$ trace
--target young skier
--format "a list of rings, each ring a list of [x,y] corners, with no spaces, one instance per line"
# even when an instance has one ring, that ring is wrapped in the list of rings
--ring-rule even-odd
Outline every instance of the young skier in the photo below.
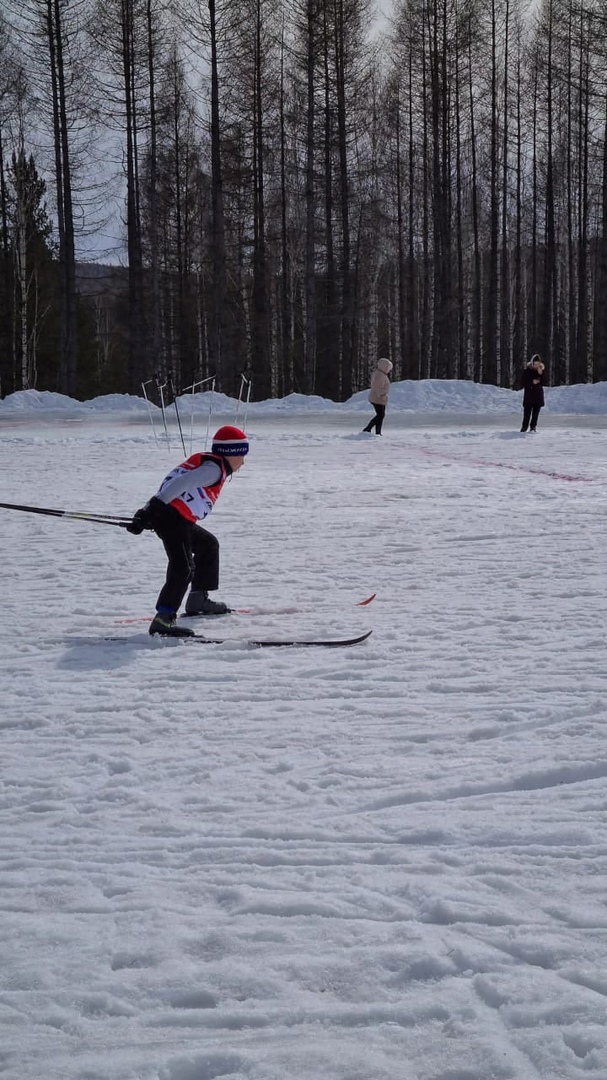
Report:
[[[191,589],[186,605],[186,614],[221,615],[229,612],[228,606],[209,599],[208,592],[218,588],[219,562],[219,544],[215,536],[197,524],[211,512],[226,480],[243,465],[249,446],[246,434],[236,426],[226,425],[218,430],[213,439],[210,453],[196,453],[172,470],[162,482],[158,491],[143,508],[137,511],[127,529],[137,535],[145,529],[152,529],[163,542],[168,559],[166,580],[156,602],[156,615],[150,624],[149,633],[170,636],[193,636],[193,630],[176,625],[177,613],[190,583]]]
[[[377,435],[382,435],[382,427],[387,405],[390,386],[389,376],[393,366],[390,360],[382,358],[377,362],[377,367],[371,378],[370,388],[368,399],[375,409],[375,415],[363,430],[364,432],[371,433],[374,427]]]
[[[544,365],[539,355],[535,353],[523,370],[521,378],[521,383],[523,390],[523,422],[520,430],[524,434],[528,429],[532,433],[536,432],[538,418],[541,409],[544,405]]]

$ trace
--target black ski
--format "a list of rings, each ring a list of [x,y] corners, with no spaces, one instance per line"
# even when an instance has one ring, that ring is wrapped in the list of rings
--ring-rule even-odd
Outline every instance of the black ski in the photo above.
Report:
[[[264,616],[303,614],[317,611],[318,607],[306,609],[295,606],[288,606],[283,608],[238,608],[230,609],[226,614],[241,616]],[[116,625],[124,625],[151,621],[150,615],[140,617],[127,617],[116,620]],[[207,615],[203,614],[197,615],[183,613],[177,616],[181,619],[206,619],[211,621],[226,617],[223,615]],[[367,598],[355,603],[355,606],[365,607],[371,604],[378,594],[374,593]]]
[[[222,639],[213,639],[197,634],[185,636],[164,635],[154,635],[158,639],[164,641],[176,641],[206,645],[207,644],[244,644],[248,646],[257,648],[270,647],[320,647],[335,648],[352,646],[365,641],[373,632],[370,630],[362,634],[351,638],[333,639],[327,639],[255,640],[246,639],[242,640],[226,638]],[[102,640],[113,642],[127,642],[132,639],[125,637],[107,637]]]
[[[334,648],[350,646],[360,643],[368,638],[373,631],[370,630],[358,636],[346,639],[324,639],[310,640],[306,639],[280,640],[249,640],[245,643],[252,647],[330,647]],[[192,637],[187,637],[182,640],[203,644],[225,644],[237,641],[237,639],[209,639],[197,634]]]

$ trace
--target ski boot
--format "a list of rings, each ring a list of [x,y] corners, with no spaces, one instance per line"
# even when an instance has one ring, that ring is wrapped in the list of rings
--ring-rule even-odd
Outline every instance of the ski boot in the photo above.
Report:
[[[223,602],[217,602],[210,599],[206,590],[192,590],[189,595],[186,602],[185,611],[186,615],[195,616],[205,615],[208,616],[215,616],[229,614],[231,609]]]
[[[191,629],[176,625],[176,613],[171,611],[163,610],[159,610],[149,626],[149,634],[176,637],[184,637],[195,636]]]

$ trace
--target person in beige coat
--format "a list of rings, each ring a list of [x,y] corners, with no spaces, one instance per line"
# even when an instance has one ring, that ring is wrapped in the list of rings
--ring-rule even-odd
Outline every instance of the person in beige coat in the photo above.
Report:
[[[390,385],[389,375],[393,367],[392,362],[384,357],[378,360],[376,369],[371,378],[370,388],[368,399],[375,409],[375,415],[362,431],[372,433],[374,427],[376,435],[381,435],[383,422],[385,416],[389,393]]]

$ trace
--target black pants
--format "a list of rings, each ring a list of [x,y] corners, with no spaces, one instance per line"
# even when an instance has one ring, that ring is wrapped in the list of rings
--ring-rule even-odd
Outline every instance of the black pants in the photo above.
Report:
[[[521,429],[522,432],[526,432],[530,428],[533,432],[536,428],[539,415],[542,405],[533,404],[535,405],[524,406],[523,413],[523,421]]]
[[[215,536],[199,526],[189,522],[176,510],[157,499],[152,499],[149,505],[150,520],[154,531],[162,541],[168,558],[166,580],[156,602],[156,610],[163,608],[177,612],[191,582],[193,590],[213,591],[219,587],[219,542]]]
[[[375,415],[365,428],[363,430],[370,433],[374,427],[378,435],[381,435],[381,431],[386,411],[386,405],[374,404]]]

